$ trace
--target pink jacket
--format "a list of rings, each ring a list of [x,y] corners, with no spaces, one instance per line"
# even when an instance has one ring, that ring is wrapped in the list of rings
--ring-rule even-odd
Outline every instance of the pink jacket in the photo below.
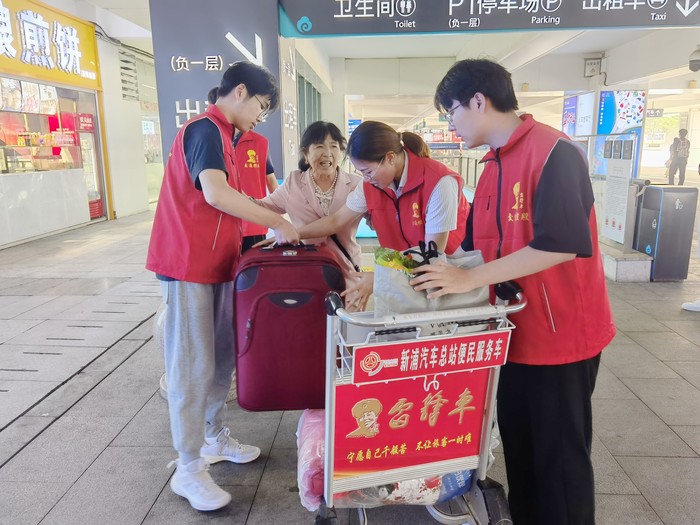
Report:
[[[293,225],[299,228],[325,216],[314,192],[313,186],[309,180],[310,174],[308,170],[304,172],[295,169],[273,193],[260,201],[264,207],[281,214],[287,212]],[[329,212],[332,214],[344,205],[349,194],[362,181],[361,177],[340,170]],[[338,239],[353,260],[356,265],[361,266],[361,249],[355,237],[360,218],[337,232]],[[335,253],[346,277],[354,272],[353,267],[330,237],[311,239],[304,239],[305,242],[317,244],[324,243]]]

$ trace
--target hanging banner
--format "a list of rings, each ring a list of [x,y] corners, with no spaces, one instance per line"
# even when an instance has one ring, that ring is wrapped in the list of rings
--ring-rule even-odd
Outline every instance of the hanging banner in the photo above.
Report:
[[[0,0],[0,74],[8,74],[92,89],[100,89],[95,31],[93,25],[33,0]]]
[[[319,0],[312,2],[301,0],[280,0],[280,4],[286,14],[282,19],[281,34],[287,37],[312,37],[324,35],[394,34],[440,32],[464,32],[506,30],[582,29],[612,27],[642,27],[657,28],[679,26],[691,26],[700,24],[700,3],[696,0],[454,0]]]
[[[264,65],[279,79],[279,20],[276,0],[237,0],[234,4],[229,0],[207,0],[206,5],[188,0],[150,0],[150,10],[163,151],[169,152],[178,129],[189,119],[204,112],[207,106],[207,95],[210,89],[219,85],[225,70],[235,61],[245,60]],[[279,109],[268,117],[266,121],[254,129],[268,139],[270,155],[276,168],[282,168],[282,113]]]

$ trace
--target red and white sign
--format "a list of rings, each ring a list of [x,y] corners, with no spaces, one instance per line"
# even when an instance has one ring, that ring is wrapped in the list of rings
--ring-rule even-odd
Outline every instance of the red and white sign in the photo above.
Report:
[[[94,132],[95,128],[94,121],[94,117],[92,114],[82,113],[77,113],[77,128],[82,131]]]
[[[482,332],[447,338],[403,341],[384,345],[355,347],[354,352],[353,383],[357,385],[362,384],[397,380],[437,374],[448,374],[493,367],[505,364],[511,330],[502,331]]]
[[[336,385],[335,403],[333,480],[338,480],[350,477],[393,470],[478,455],[484,416],[484,408],[490,370],[482,369],[437,376],[428,376],[384,383]]]

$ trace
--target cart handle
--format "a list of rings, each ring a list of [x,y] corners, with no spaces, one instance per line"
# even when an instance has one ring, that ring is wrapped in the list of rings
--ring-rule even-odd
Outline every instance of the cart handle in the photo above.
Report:
[[[416,313],[390,315],[377,319],[371,319],[351,313],[344,309],[342,300],[337,292],[328,292],[325,298],[325,307],[327,315],[336,315],[344,322],[359,326],[385,328],[391,326],[410,326],[421,323],[440,322],[475,321],[498,317],[504,318],[508,315],[519,312],[527,306],[527,301],[522,292],[518,290],[514,297],[518,302],[511,305],[490,305],[478,307],[464,308]]]

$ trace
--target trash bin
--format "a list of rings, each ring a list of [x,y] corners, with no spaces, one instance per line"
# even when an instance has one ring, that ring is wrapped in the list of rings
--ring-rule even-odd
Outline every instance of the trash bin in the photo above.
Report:
[[[650,277],[652,281],[679,281],[687,278],[698,195],[698,188],[663,185],[648,185],[638,199],[633,248],[653,257]]]

